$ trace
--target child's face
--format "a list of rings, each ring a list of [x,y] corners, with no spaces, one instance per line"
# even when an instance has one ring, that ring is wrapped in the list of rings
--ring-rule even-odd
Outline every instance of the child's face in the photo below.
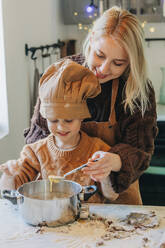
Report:
[[[59,119],[53,120],[47,119],[48,127],[50,132],[54,134],[54,136],[58,138],[59,139],[64,142],[69,143],[69,141],[72,141],[72,139],[76,138],[76,137],[79,133],[81,124],[81,120],[77,119],[71,120],[63,119]]]

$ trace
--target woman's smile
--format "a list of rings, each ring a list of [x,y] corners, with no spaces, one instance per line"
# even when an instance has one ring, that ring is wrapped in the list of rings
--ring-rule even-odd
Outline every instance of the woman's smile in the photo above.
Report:
[[[95,69],[95,73],[96,77],[100,79],[104,79],[110,75],[108,73],[108,75],[100,73],[97,69],[96,67]]]

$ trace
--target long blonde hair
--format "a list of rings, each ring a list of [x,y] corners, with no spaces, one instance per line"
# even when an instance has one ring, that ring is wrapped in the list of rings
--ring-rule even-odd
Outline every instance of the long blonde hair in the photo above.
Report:
[[[144,53],[144,35],[143,30],[140,23],[136,17],[131,13],[116,6],[114,6],[104,12],[102,16],[97,19],[94,24],[92,30],[88,35],[84,43],[83,49],[87,64],[88,62],[88,56],[90,52],[90,40],[91,34],[94,39],[98,39],[102,36],[113,36],[123,47],[127,53],[129,58],[129,66],[126,70],[122,76],[127,80],[125,88],[125,96],[124,105],[125,111],[128,107],[131,113],[133,113],[136,107],[140,109],[143,116],[145,112],[149,103],[148,100],[148,87],[150,83],[147,79],[146,64]]]

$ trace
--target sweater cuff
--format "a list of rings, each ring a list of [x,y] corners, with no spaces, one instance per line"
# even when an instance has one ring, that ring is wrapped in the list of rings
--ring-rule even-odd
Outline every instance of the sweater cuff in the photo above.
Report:
[[[119,172],[111,172],[110,176],[110,180],[112,184],[112,186],[115,192],[120,193],[127,189],[131,184],[137,180],[148,167],[150,162],[151,158],[150,154],[143,152],[142,151],[127,144],[118,144],[111,148],[110,152],[118,154],[120,157],[122,162],[122,166]]]
[[[118,198],[119,194],[114,191],[109,177],[106,178],[101,181],[101,186],[102,194],[103,194],[105,198],[109,199],[110,201],[114,201]]]
[[[15,188],[14,176],[10,176],[5,173],[4,172],[0,178],[0,190],[14,190]]]

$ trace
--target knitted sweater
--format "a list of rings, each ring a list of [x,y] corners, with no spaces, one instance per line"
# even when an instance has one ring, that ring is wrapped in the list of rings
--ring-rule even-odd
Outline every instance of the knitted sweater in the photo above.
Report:
[[[6,167],[13,176],[14,182],[14,188],[16,189],[23,184],[27,182],[32,181],[37,177],[38,173],[40,173],[42,179],[47,179],[49,175],[57,175],[62,176],[66,173],[75,168],[87,162],[89,158],[93,155],[93,153],[100,150],[105,151],[109,151],[111,147],[98,138],[94,138],[90,137],[85,133],[81,131],[81,138],[79,143],[77,147],[73,150],[69,151],[61,150],[56,147],[54,141],[54,137],[52,133],[46,138],[38,141],[32,144],[25,145],[22,151],[18,160],[12,160],[7,162],[3,164],[3,168]],[[102,202],[106,201],[103,195],[105,191],[106,196],[108,191],[109,195],[109,199],[113,199],[113,189],[111,187],[107,190],[105,188],[105,180],[102,185],[97,185],[100,191],[90,198],[88,202]],[[81,170],[77,172],[66,177],[67,180],[72,180],[77,182],[83,186],[86,185],[91,185],[95,183],[88,175],[85,175]],[[7,180],[7,176],[3,175],[0,184],[4,187],[3,183]],[[101,190],[103,187],[103,191]]]
[[[118,154],[120,156],[122,163],[122,169],[118,172],[111,172],[110,177],[111,181],[114,191],[118,193],[122,192],[129,187],[129,185],[139,178],[142,173],[147,169],[150,163],[151,158],[154,151],[154,140],[157,134],[157,120],[155,96],[154,90],[150,86],[149,99],[149,107],[142,118],[141,111],[137,108],[131,116],[129,111],[125,112],[123,103],[124,99],[124,91],[126,82],[121,78],[119,78],[119,87],[115,107],[116,117],[118,124],[116,133],[117,143],[111,148],[110,152]],[[95,98],[87,100],[88,105],[92,118],[84,121],[95,121],[97,122],[108,121],[110,110],[112,86],[112,81],[101,84],[102,92]],[[39,110],[40,104],[40,100],[38,99],[33,116],[31,122],[31,127],[25,131],[26,142],[29,143],[35,142],[37,140],[46,137],[49,133],[47,126],[46,120],[40,115]],[[80,54],[78,55],[68,57],[80,64],[84,64],[84,57]]]

